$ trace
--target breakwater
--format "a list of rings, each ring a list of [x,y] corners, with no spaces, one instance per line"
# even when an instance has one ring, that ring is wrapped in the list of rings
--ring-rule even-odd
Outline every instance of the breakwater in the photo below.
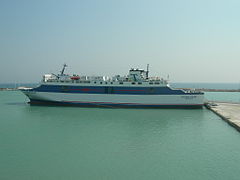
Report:
[[[239,131],[240,131],[240,118],[239,114],[240,110],[240,103],[236,103],[222,102],[207,102],[205,105],[207,109],[211,110],[212,111],[219,116],[225,121]]]

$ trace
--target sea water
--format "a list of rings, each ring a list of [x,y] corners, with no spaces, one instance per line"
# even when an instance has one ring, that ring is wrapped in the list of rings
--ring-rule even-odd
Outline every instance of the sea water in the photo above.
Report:
[[[86,108],[73,107],[31,106],[27,103],[28,99],[19,91],[0,91],[0,180],[64,180],[68,179],[73,180],[85,179],[94,180],[105,179],[118,180],[153,180],[157,179],[196,180],[228,180],[238,180],[240,176],[239,166],[240,162],[240,133],[207,109],[142,109]],[[232,93],[221,95],[217,93],[206,93],[206,97],[226,100],[239,98],[240,94]]]

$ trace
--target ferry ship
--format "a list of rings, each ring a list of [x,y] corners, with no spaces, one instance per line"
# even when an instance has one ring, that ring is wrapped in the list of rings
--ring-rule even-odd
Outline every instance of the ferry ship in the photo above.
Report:
[[[94,107],[105,107],[138,108],[202,108],[204,101],[204,93],[193,90],[189,90],[175,89],[170,87],[168,81],[162,78],[156,77],[149,77],[149,66],[147,66],[147,70],[133,68],[129,70],[129,74],[125,76],[117,75],[113,77],[101,76],[89,76],[69,75],[64,73],[65,69],[67,66],[65,63],[59,74],[45,74],[39,86],[35,88],[20,87],[19,89],[29,98],[31,104],[60,105]]]

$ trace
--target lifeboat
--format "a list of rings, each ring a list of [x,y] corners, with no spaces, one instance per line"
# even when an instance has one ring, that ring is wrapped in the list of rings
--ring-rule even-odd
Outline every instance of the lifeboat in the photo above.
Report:
[[[79,80],[81,78],[78,76],[73,76],[72,75],[71,80]]]

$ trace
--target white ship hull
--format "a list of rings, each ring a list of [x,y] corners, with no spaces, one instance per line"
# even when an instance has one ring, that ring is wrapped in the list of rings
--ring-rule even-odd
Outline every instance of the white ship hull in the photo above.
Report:
[[[204,95],[200,94],[172,95],[134,95],[112,94],[89,94],[67,93],[44,92],[40,92],[25,90],[22,89],[23,93],[30,98],[30,103],[35,104],[46,104],[67,105],[88,106],[111,107],[148,107],[152,108],[173,107],[181,107],[198,108],[203,106],[204,102]]]

